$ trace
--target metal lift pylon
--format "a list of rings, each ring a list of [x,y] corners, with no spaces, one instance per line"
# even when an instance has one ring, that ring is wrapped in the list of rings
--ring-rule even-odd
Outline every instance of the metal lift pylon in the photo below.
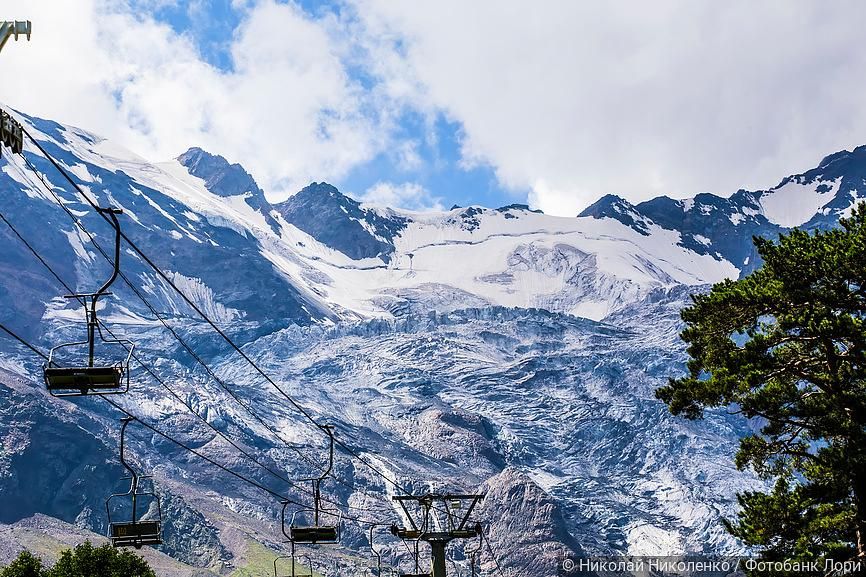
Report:
[[[24,35],[29,42],[32,31],[32,25],[30,21],[4,21],[0,22],[0,52],[11,36],[17,41],[20,35]]]
[[[433,564],[432,577],[446,577],[446,559],[445,550],[448,543],[456,539],[467,539],[480,536],[482,532],[481,524],[468,522],[476,506],[485,496],[477,494],[427,494],[416,496],[394,496],[393,500],[401,506],[409,523],[409,527],[400,527],[392,524],[391,533],[402,539],[411,539],[422,540],[430,544]],[[408,510],[407,503],[413,502],[420,507],[422,515],[420,524],[416,523],[414,515]],[[436,509],[445,513],[444,518],[433,517],[433,506],[436,502],[442,505]],[[463,514],[465,501],[469,503]]]

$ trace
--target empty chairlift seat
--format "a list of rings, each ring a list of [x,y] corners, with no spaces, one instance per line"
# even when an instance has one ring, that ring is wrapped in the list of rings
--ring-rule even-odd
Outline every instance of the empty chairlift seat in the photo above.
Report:
[[[113,394],[126,392],[129,388],[130,376],[129,371],[134,345],[131,341],[114,337],[108,338],[103,334],[103,327],[97,318],[97,305],[100,298],[111,294],[107,290],[120,274],[120,227],[116,216],[122,211],[109,208],[97,208],[99,212],[110,219],[115,229],[115,246],[112,276],[94,293],[67,295],[67,299],[77,299],[84,305],[88,340],[60,344],[51,349],[47,362],[43,368],[43,376],[48,392],[54,396],[76,396],[92,394]]]
[[[290,526],[291,539],[296,543],[309,544],[334,544],[339,542],[339,530],[337,526],[325,526]]]
[[[135,522],[116,522],[110,524],[110,538],[114,547],[126,547],[130,546],[138,548],[145,545],[157,545],[162,543],[161,536],[161,521],[137,521]]]
[[[139,481],[145,477],[138,474],[126,461],[124,453],[126,428],[133,418],[125,418],[121,429],[120,452],[120,462],[130,474],[130,487],[127,492],[110,495],[106,502],[106,510],[109,526],[109,537],[114,547],[133,547],[137,548],[161,544],[162,515],[159,496],[154,492],[140,490]],[[145,510],[144,516],[139,514],[139,510]],[[146,515],[154,518],[143,519]],[[128,508],[119,508],[126,505]]]
[[[43,376],[48,392],[54,396],[76,396],[92,394],[113,394],[126,392],[129,388],[129,364],[134,346],[132,342],[124,339],[111,339],[103,343],[114,344],[124,347],[122,358],[110,365],[95,363],[91,357],[84,363],[65,362],[73,366],[59,366],[57,351],[66,348],[82,348],[90,343],[86,341],[78,343],[66,343],[53,348],[49,355],[49,360],[43,368]]]
[[[286,517],[286,512],[289,502],[284,500],[282,511],[282,532],[293,544],[335,544],[340,542],[340,527],[342,520],[342,512],[336,513],[324,510],[321,505],[321,484],[331,473],[334,460],[334,444],[333,427],[329,425],[319,426],[327,434],[329,441],[329,458],[327,467],[321,476],[305,480],[311,481],[313,485],[314,505],[312,510],[313,516],[313,524],[304,524],[297,522],[298,511],[294,512],[287,528]],[[319,522],[322,517],[335,520],[335,524]]]
[[[49,392],[56,393],[62,395],[67,392],[73,394],[85,394],[92,392],[114,391],[123,388],[125,382],[124,377],[127,372],[122,365],[102,367],[57,367],[45,366],[44,371],[44,379]]]

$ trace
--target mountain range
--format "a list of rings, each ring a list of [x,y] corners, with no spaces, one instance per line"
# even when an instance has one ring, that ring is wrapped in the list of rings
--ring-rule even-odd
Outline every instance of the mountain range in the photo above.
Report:
[[[818,166],[765,191],[738,191],[728,198],[704,193],[684,200],[662,197],[636,204],[608,194],[575,217],[552,217],[518,204],[495,208],[468,206],[441,212],[415,212],[360,203],[327,183],[312,183],[283,202],[272,203],[245,168],[196,147],[168,162],[154,164],[88,131],[18,113],[20,121],[95,203],[122,208],[122,229],[165,274],[161,276],[127,245],[120,264],[128,283],[117,281],[98,316],[113,332],[133,340],[144,366],[133,363],[131,392],[115,398],[126,410],[222,465],[278,493],[306,503],[310,496],[260,467],[262,463],[290,480],[308,478],[323,467],[327,446],[319,431],[178,295],[172,283],[307,413],[335,426],[336,436],[357,455],[338,450],[333,477],[322,490],[346,518],[340,547],[321,546],[305,552],[322,575],[363,575],[371,562],[367,529],[347,517],[398,522],[394,486],[379,473],[416,492],[460,490],[487,494],[477,514],[489,539],[479,555],[484,574],[553,575],[565,555],[602,554],[742,553],[745,547],[728,536],[719,522],[736,512],[735,492],[764,485],[755,475],[732,466],[738,441],[754,424],[720,410],[695,423],[671,417],[653,390],[685,369],[678,311],[712,283],[744,276],[760,265],[751,237],[774,237],[796,226],[810,230],[835,226],[866,193],[866,146],[828,156]],[[0,339],[0,564],[23,546],[42,548],[49,557],[69,531],[105,533],[104,499],[123,485],[117,450],[120,412],[98,399],[55,400],[43,390],[40,359],[11,339]],[[44,351],[84,335],[84,315],[57,280],[21,241],[23,237],[71,289],[89,293],[111,274],[96,245],[112,249],[112,230],[44,157],[29,146],[22,157],[0,158],[0,213],[17,231],[0,222],[0,322]],[[131,427],[130,454],[161,494],[166,542],[159,548],[178,562],[173,574],[265,575],[284,543],[279,528],[280,505],[273,496],[221,470],[145,427]],[[375,540],[386,561],[408,570],[413,564],[408,550],[380,527]],[[452,568],[466,575],[473,542],[451,545]],[[258,465],[237,451],[218,431],[258,458]],[[167,382],[178,397],[169,395],[153,375]]]

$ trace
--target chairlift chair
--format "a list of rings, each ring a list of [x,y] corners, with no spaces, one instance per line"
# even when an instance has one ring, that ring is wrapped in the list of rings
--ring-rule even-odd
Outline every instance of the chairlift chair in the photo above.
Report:
[[[99,212],[109,216],[115,229],[115,245],[114,266],[112,276],[94,293],[68,295],[64,298],[75,298],[84,301],[87,324],[87,340],[57,345],[50,350],[48,360],[43,369],[43,376],[49,393],[55,397],[78,396],[93,394],[102,395],[128,392],[130,381],[130,362],[135,344],[126,339],[106,338],[97,318],[97,303],[102,296],[111,295],[108,289],[120,274],[120,243],[121,237],[120,226],[116,215],[122,213],[122,210],[110,208],[97,208]],[[65,349],[79,349],[87,346],[87,362],[69,366],[62,366],[56,358],[58,351]],[[96,350],[97,340],[104,345],[116,345],[125,348],[126,355],[113,362],[97,362]]]
[[[403,540],[419,540],[423,534],[422,530],[415,528],[404,528],[399,526],[395,524],[391,526],[390,530],[393,535]]]
[[[298,512],[296,511],[292,516],[290,524],[290,540],[299,544],[337,544],[340,540],[340,529],[339,525],[342,519],[342,512],[337,515],[338,521],[338,525],[319,525],[318,523],[310,526],[298,525],[296,522]]]
[[[313,485],[314,495],[313,525],[300,525],[296,521],[299,510],[293,513],[289,526],[289,533],[286,532],[286,509],[289,502],[283,502],[282,519],[282,530],[285,536],[294,544],[335,544],[340,542],[340,527],[342,520],[342,512],[335,513],[323,510],[321,506],[321,484],[330,474],[333,467],[334,455],[334,445],[333,426],[327,425],[321,427],[329,436],[329,459],[328,466],[320,477],[305,480],[311,481]],[[322,514],[337,518],[337,523],[333,525],[326,525],[320,524],[320,518]]]
[[[375,558],[376,564],[376,568],[368,568],[367,573],[376,577],[382,577],[386,575],[390,577],[395,577],[399,576],[398,570],[391,566],[385,566],[383,572],[382,557],[381,553],[374,548],[374,529],[377,527],[389,527],[388,523],[374,523],[370,525],[369,532],[369,543],[371,552]]]
[[[313,525],[299,524],[297,520],[299,511],[294,511],[288,525],[286,518],[286,512],[290,501],[283,501],[281,516],[281,531],[291,544],[292,572],[290,577],[298,577],[295,572],[295,544],[302,544],[314,545],[319,544],[335,544],[340,542],[340,529],[342,522],[342,511],[336,513],[324,510],[321,506],[321,484],[330,474],[333,467],[334,455],[334,445],[333,426],[329,425],[320,426],[329,436],[329,457],[328,466],[321,476],[304,480],[312,482],[314,492]],[[337,521],[334,525],[320,524],[321,515],[336,517]]]
[[[138,549],[146,545],[158,545],[162,543],[161,534],[161,524],[162,520],[159,496],[152,492],[139,491],[139,480],[148,477],[139,475],[126,461],[124,453],[125,441],[125,431],[130,421],[135,420],[131,417],[123,419],[123,424],[121,429],[120,458],[121,463],[130,473],[130,477],[124,477],[131,480],[130,489],[125,493],[112,494],[106,501],[106,509],[109,525],[109,537],[114,547],[134,547]],[[111,504],[112,500],[129,498],[131,502],[131,520],[119,521],[112,519]],[[153,520],[143,520],[139,518],[138,511],[139,502],[142,498],[147,502],[155,503],[157,518]]]
[[[13,154],[22,154],[24,141],[23,136],[23,127],[11,115],[4,111],[0,111],[0,150],[5,146],[9,148]],[[2,36],[2,26],[0,26],[0,48],[2,48],[2,44],[4,40]]]

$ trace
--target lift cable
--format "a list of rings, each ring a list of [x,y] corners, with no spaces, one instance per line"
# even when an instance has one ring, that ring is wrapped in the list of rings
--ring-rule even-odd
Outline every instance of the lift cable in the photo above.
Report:
[[[243,358],[300,413],[316,427],[325,431],[325,425],[320,425],[309,412],[285,391],[268,375],[221,329],[147,256],[125,233],[121,232],[121,236],[136,253],[195,311]],[[189,447],[150,426],[145,424],[148,428],[224,470],[277,497],[303,507],[303,505],[281,496],[277,493],[228,469]],[[99,208],[81,188],[28,131],[24,128],[24,133],[48,160],[94,209]],[[403,492],[408,493],[399,483],[382,472],[354,449],[338,439],[336,444],[384,480]],[[0,323],[0,328],[43,358],[47,357]],[[499,573],[504,574],[489,542],[485,540],[487,549],[495,563]],[[132,416],[115,403],[105,397],[106,401],[128,415]],[[346,519],[361,523],[370,524],[370,521],[345,517]],[[25,159],[38,176],[38,171]],[[63,203],[58,199],[62,207],[69,212]],[[123,279],[134,289],[128,279]],[[96,244],[91,235],[91,240]],[[155,309],[150,309],[156,314]]]
[[[153,426],[142,421],[113,401],[103,396],[99,397],[129,417],[136,419],[139,423],[155,433],[197,456],[211,464],[247,483],[283,501],[288,500],[300,506],[305,507],[303,504],[289,499],[285,496],[272,490],[269,488],[230,469],[182,442],[177,440]],[[28,348],[37,355],[47,361],[48,356],[4,325],[0,322],[0,329]]]
[[[325,431],[325,426],[318,423],[311,413],[286,392],[248,355],[193,301],[189,298],[159,266],[139,248],[131,238],[121,231],[121,235],[133,251],[137,254],[198,314],[258,373],[290,403],[295,409],[320,430]],[[25,127],[23,132],[57,170],[95,210],[97,206],[94,201],[88,197],[81,187],[69,174],[44,148],[30,133]],[[350,455],[363,464],[385,481],[404,493],[410,492],[399,483],[381,471],[361,454],[341,440],[336,440],[336,444]]]
[[[287,502],[297,506],[303,511],[313,510],[309,506],[292,499],[265,486],[260,483],[230,469],[197,450],[150,424],[143,421],[117,403],[104,396],[100,396],[100,398],[128,417],[135,419],[138,423],[156,434],[209,463],[254,487],[263,491],[283,502]],[[0,329],[43,359],[47,360],[48,356],[5,325],[0,322]],[[380,525],[382,520],[378,521],[343,515],[342,519],[361,525]]]
[[[220,387],[235,400],[235,402],[271,433],[280,442],[295,453],[314,468],[319,468],[320,465],[307,456],[296,447],[281,437],[278,431],[260,416],[220,379],[210,367],[190,346],[152,305],[121,270],[120,277],[139,298],[156,318]],[[111,262],[110,258],[91,233],[63,202],[38,170],[25,156],[25,164],[36,174],[43,186],[79,228],[83,232],[87,235],[90,241],[108,262]],[[330,504],[340,507],[370,512],[368,508],[357,507],[349,504],[344,505],[326,499],[322,499]],[[335,476],[331,476],[335,481],[348,488],[355,489],[349,483]],[[153,374],[136,355],[132,355],[149,373]],[[379,513],[390,514],[391,510],[377,509]],[[100,320],[100,325],[104,328],[114,337],[110,330]],[[82,193],[83,197],[93,206],[88,197]],[[295,486],[289,479],[282,478],[291,485]],[[301,489],[302,492],[309,493],[307,489]]]
[[[300,506],[305,506],[295,501],[291,500],[279,493],[261,484],[223,466],[205,455],[183,443],[174,439],[167,434],[159,430],[153,426],[141,420],[114,401],[107,397],[102,396],[103,400],[128,417],[135,419],[144,427],[185,449],[208,462],[263,491],[278,499],[289,500]]]
[[[44,354],[4,325],[0,323],[0,329],[7,333],[10,336],[39,356],[43,357],[45,361],[49,358]]]
[[[294,483],[291,480],[264,464],[221,431],[216,428],[197,412],[193,408],[189,402],[185,400],[177,393],[144,362],[134,351],[132,356],[146,372],[152,377],[178,401],[207,426],[245,456],[278,479],[294,487]],[[45,260],[33,246],[25,239],[11,222],[0,211],[0,218],[29,250],[67,291],[70,295],[75,292]],[[116,339],[116,335],[99,320],[102,329]],[[128,345],[122,345],[128,349]]]
[[[489,539],[486,539],[483,530],[481,534],[481,539],[484,543],[496,567],[497,571],[500,575],[504,575],[504,573],[499,562],[499,561],[490,544]]]
[[[280,480],[305,494],[311,494],[310,490],[301,486],[264,464],[258,459],[240,446],[224,433],[216,428],[197,412],[161,378],[137,355],[133,353],[133,358],[164,388],[177,400],[208,427],[234,447],[241,453]],[[7,218],[0,211],[0,218],[29,250],[68,292],[74,293],[74,291],[47,262],[37,250],[27,241]],[[385,513],[385,511],[345,505],[335,501],[323,499],[323,501],[339,508],[348,508],[366,512]],[[112,337],[116,337],[109,327],[103,324],[101,328],[107,331]],[[343,518],[356,520],[347,516]],[[30,345],[21,341],[25,345],[29,347]],[[30,348],[40,354],[37,350]]]
[[[218,377],[210,367],[189,345],[151,304],[125,274],[121,270],[120,277],[139,298],[162,325],[171,333],[173,337],[224,391],[233,398],[235,402],[271,433],[280,442],[284,444],[310,465],[314,467],[320,466],[281,437],[272,425],[268,424],[231,390],[224,381]],[[30,170],[36,174],[43,186],[53,197],[66,213],[107,261],[111,262],[110,258],[95,238],[74,213],[67,207],[38,170],[25,156],[25,162]],[[95,205],[85,196],[91,206]]]

